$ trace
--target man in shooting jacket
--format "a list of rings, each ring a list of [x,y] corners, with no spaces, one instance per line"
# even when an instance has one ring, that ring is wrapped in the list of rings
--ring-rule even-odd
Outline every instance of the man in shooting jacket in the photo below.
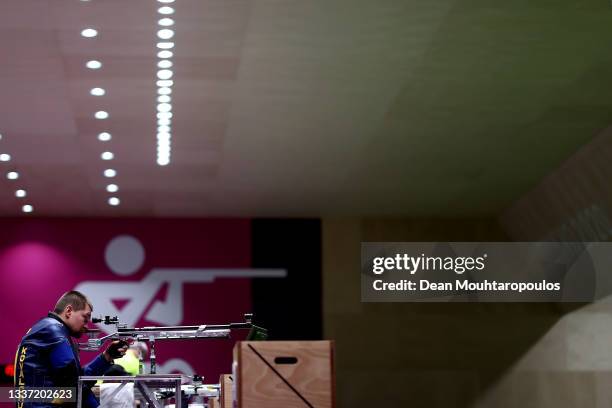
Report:
[[[16,354],[15,365],[15,386],[17,390],[32,387],[72,387],[76,389],[78,377],[82,375],[101,375],[112,366],[114,358],[118,358],[125,354],[127,347],[126,342],[115,341],[110,344],[108,348],[85,367],[81,368],[78,350],[78,346],[72,338],[78,338],[87,331],[86,324],[90,321],[93,308],[90,302],[82,293],[75,291],[68,291],[58,301],[53,312],[36,323],[22,339]],[[30,402],[26,400],[16,400],[17,408],[38,408],[57,407],[57,402]],[[84,387],[83,394],[83,407],[96,408],[99,404],[89,387]],[[76,405],[65,403],[61,406]]]

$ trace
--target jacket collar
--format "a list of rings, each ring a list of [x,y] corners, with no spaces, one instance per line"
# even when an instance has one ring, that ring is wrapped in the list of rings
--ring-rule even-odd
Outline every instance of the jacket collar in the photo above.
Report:
[[[70,328],[67,325],[61,318],[60,316],[53,312],[49,312],[47,316],[48,317],[56,320],[60,322],[71,336],[72,336],[72,332]]]
[[[63,326],[68,334],[67,338],[73,351],[73,353],[77,361],[77,363],[80,367],[79,353],[79,351],[78,347],[72,337],[74,337],[73,333],[71,330],[61,318],[60,316],[55,313],[51,312],[50,311],[46,317],[51,318],[58,321],[62,323]]]

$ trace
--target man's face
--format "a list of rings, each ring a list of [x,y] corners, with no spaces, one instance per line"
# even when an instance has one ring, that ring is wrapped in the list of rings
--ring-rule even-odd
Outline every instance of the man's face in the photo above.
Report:
[[[77,311],[73,309],[72,305],[68,305],[66,309],[65,315],[66,319],[66,323],[71,330],[74,337],[79,337],[87,331],[87,325],[91,318],[91,309],[88,304],[84,309]]]

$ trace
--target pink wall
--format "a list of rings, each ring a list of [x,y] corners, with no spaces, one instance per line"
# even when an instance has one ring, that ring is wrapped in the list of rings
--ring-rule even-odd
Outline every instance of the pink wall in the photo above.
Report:
[[[141,302],[144,306],[131,308],[137,312],[136,326],[162,325],[148,319],[156,302],[170,311],[169,316],[183,314],[178,324],[224,323],[241,321],[242,314],[251,310],[250,280],[245,278],[219,278],[210,283],[188,281],[173,287],[181,287],[183,292],[170,303],[166,297],[170,285],[162,280],[168,277],[168,283],[178,274],[170,269],[185,268],[249,268],[251,263],[250,220],[238,219],[179,220],[119,219],[66,219],[38,220],[11,219],[0,221],[0,307],[3,334],[0,338],[0,363],[11,363],[20,339],[32,324],[52,309],[58,297],[64,292],[75,288],[85,281],[89,282],[89,289],[104,281],[106,286],[121,283],[113,292],[121,298],[120,288],[127,289],[133,306]],[[157,350],[159,364],[163,365],[171,359],[180,359],[191,365],[196,372],[207,376],[208,381],[214,381],[219,373],[229,372],[234,340],[206,340],[159,343]],[[104,256],[109,243],[115,238],[123,235],[132,236],[131,242],[140,242],[144,251],[144,262],[140,265],[137,252],[122,253],[133,274],[123,276],[112,271]],[[94,300],[94,315],[109,314],[114,311],[104,308],[103,302]],[[156,270],[163,283],[145,283],[152,270]],[[97,289],[85,294],[93,299],[102,297],[110,291]],[[85,364],[94,356],[90,353],[83,353],[81,358]],[[114,252],[109,256],[116,261],[121,255]],[[117,298],[117,304],[126,303],[124,299]]]

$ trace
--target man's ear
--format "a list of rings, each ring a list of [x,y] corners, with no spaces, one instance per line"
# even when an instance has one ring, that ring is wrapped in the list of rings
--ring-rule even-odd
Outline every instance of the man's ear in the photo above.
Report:
[[[64,313],[66,317],[66,318],[70,318],[71,315],[73,311],[73,306],[71,305],[67,305],[65,309],[64,308]]]

